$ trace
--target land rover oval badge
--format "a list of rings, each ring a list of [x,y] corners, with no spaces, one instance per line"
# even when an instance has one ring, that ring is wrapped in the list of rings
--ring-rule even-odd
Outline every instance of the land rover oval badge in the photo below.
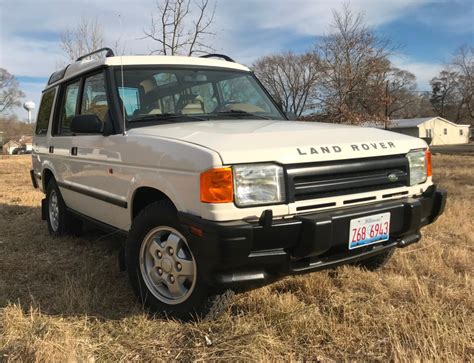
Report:
[[[391,173],[390,175],[389,173],[387,177],[390,182],[394,182],[398,181],[399,178],[398,177],[395,173]]]

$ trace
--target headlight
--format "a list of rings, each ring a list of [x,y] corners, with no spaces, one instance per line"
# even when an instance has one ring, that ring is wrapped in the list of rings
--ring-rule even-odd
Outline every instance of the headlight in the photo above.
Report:
[[[233,165],[235,200],[236,205],[242,207],[256,205],[275,204],[284,202],[285,196],[284,188],[283,171],[282,167],[272,164],[259,164],[255,165]]]
[[[427,161],[425,155],[425,150],[415,150],[409,152],[406,156],[408,160],[409,164],[410,186],[422,183],[426,181],[427,177]]]

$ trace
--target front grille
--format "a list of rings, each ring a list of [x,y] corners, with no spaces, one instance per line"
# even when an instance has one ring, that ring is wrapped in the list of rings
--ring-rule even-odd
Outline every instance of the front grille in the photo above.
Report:
[[[291,202],[305,200],[361,193],[403,187],[409,185],[409,166],[406,157],[402,155],[372,158],[318,163],[289,165],[286,169],[288,186],[288,197]]]

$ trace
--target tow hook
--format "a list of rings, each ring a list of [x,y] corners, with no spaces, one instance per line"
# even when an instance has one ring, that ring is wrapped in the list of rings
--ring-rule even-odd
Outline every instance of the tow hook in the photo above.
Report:
[[[421,238],[421,234],[420,232],[416,232],[418,233],[408,235],[403,237],[399,242],[397,246],[397,247],[402,248],[406,247],[414,243],[418,242]]]

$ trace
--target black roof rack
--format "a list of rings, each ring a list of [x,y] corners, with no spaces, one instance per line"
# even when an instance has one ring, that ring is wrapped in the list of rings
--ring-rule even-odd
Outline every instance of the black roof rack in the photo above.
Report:
[[[225,60],[230,62],[234,62],[235,64],[235,60],[234,60],[230,57],[226,55],[215,53],[211,54],[206,54],[199,57],[202,58],[210,58],[212,57],[221,58]]]
[[[76,62],[83,60],[83,59],[100,52],[106,51],[106,57],[111,57],[115,55],[112,49],[107,47],[103,47],[105,48],[101,48],[87,54],[83,55],[76,59]]]

